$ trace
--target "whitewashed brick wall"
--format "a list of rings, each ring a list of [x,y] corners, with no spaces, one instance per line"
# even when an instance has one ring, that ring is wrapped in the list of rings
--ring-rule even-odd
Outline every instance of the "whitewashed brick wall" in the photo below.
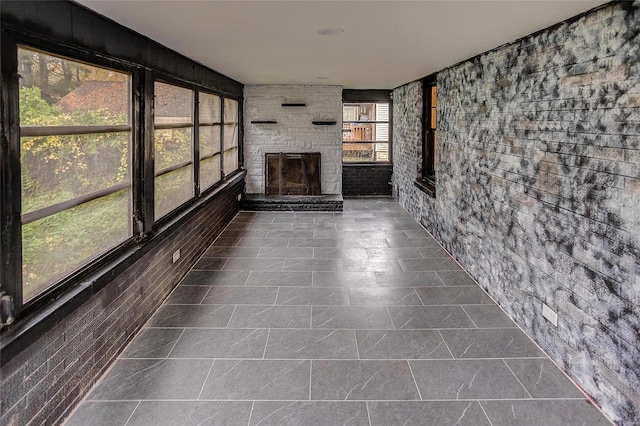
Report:
[[[264,193],[265,185],[264,181],[265,153],[280,152],[321,152],[321,185],[323,194],[342,194],[342,155],[341,132],[342,110],[342,86],[280,85],[256,85],[244,87],[244,144],[245,166],[248,172],[246,180],[246,193]],[[337,121],[337,125],[312,125],[313,120]],[[283,107],[281,103],[305,103],[306,107]],[[256,120],[275,120],[278,124],[251,124]]]

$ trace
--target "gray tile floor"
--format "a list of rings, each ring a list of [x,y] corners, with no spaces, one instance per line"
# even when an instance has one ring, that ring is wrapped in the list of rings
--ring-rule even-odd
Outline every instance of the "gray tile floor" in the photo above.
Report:
[[[312,213],[240,212],[116,361],[71,417],[66,425],[490,425],[595,425],[610,424],[584,396],[507,317],[420,225],[391,199],[346,199],[344,213]]]

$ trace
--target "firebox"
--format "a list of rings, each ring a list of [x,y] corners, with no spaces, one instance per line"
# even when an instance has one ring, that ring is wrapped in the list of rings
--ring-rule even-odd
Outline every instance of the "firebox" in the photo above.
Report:
[[[265,170],[266,176],[265,195],[321,195],[320,174],[320,153],[265,153],[266,165]]]

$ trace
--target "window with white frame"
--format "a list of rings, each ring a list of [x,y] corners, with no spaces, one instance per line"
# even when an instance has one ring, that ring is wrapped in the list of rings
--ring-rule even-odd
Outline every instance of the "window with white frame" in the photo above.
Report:
[[[342,130],[343,140],[343,163],[370,163],[389,162],[389,106],[389,102],[364,102],[360,103],[346,102],[343,105],[343,126]]]

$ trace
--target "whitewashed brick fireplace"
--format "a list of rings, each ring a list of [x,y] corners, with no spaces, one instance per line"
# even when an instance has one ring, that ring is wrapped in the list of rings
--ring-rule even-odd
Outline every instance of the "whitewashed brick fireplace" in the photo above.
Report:
[[[244,87],[244,144],[245,166],[248,173],[246,179],[246,192],[252,194],[265,194],[265,153],[296,153],[317,152],[321,154],[321,185],[323,194],[342,194],[342,149],[341,140],[342,106],[342,86],[302,85],[255,85]],[[328,125],[312,124],[315,122],[336,122]],[[298,104],[293,106],[283,106],[283,104]]]

